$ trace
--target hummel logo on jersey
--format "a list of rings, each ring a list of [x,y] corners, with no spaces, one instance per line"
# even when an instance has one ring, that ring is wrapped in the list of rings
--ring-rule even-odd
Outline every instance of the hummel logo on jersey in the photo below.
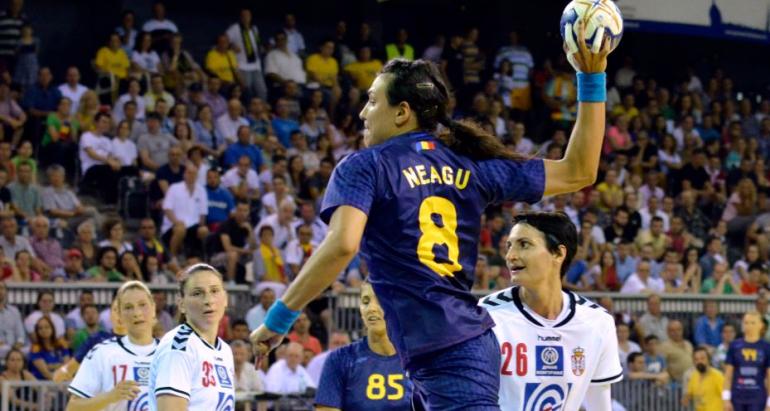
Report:
[[[192,328],[186,326],[182,326],[178,331],[174,337],[172,345],[172,350],[186,351],[186,347],[189,337],[193,332]]]
[[[545,342],[556,342],[561,341],[561,337],[559,336],[542,336],[538,335],[538,341]]]

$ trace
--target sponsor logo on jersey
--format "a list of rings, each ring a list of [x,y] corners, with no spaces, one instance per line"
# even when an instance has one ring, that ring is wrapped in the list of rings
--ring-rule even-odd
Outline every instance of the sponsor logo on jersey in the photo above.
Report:
[[[235,410],[235,400],[233,396],[226,393],[220,391],[218,394],[218,398],[217,405],[214,411],[231,411]]]
[[[541,346],[539,344],[536,348],[536,376],[563,376],[564,372],[563,355],[563,347],[559,346]]]
[[[134,380],[140,385],[145,386],[149,384],[150,374],[150,367],[138,367],[133,367]]]
[[[571,388],[571,384],[562,385],[556,384],[526,383],[524,395],[524,404],[523,411],[563,411],[566,399]]]
[[[148,392],[143,393],[135,399],[128,402],[127,407],[128,411],[150,411],[149,396]]]
[[[561,341],[561,336],[542,336],[538,335],[538,341],[543,342],[556,342]]]
[[[232,382],[230,376],[226,367],[222,365],[215,365],[216,375],[221,387],[228,388],[232,388]]]
[[[571,362],[571,367],[572,371],[575,376],[580,376],[584,373],[585,369],[585,351],[582,347],[577,347],[572,351]]]

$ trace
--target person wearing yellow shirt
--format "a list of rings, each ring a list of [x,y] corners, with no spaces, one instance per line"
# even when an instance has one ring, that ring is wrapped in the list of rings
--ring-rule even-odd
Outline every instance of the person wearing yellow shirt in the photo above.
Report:
[[[333,56],[335,46],[333,40],[327,40],[322,43],[318,53],[313,54],[308,57],[305,63],[308,81],[320,84],[324,93],[328,98],[331,107],[335,107],[341,96],[342,92],[338,82],[339,68],[338,62]]]
[[[358,52],[358,60],[345,66],[344,70],[353,80],[354,86],[361,90],[368,90],[377,75],[383,66],[382,62],[378,59],[371,59],[371,48],[364,46]]]
[[[236,55],[230,48],[230,42],[226,34],[220,34],[217,38],[216,45],[207,54],[205,60],[205,69],[212,74],[220,79],[227,84],[231,84],[239,80],[238,65]]]
[[[688,407],[692,404],[694,411],[723,411],[724,407],[721,395],[724,384],[724,376],[720,371],[710,366],[710,360],[708,352],[705,347],[697,347],[693,352],[693,359],[695,370],[691,373],[682,402],[683,407]]]
[[[337,60],[333,56],[335,44],[330,40],[326,40],[321,45],[318,53],[313,54],[308,57],[306,61],[306,70],[310,81],[318,82],[322,86],[328,88],[333,88],[338,85],[338,81],[337,77],[339,73],[339,68]]]
[[[640,114],[639,110],[635,106],[635,99],[634,94],[628,93],[623,97],[622,104],[615,105],[611,113],[611,117],[615,118],[624,115],[630,120],[639,115]]]
[[[410,61],[414,60],[414,49],[411,45],[407,43],[408,33],[405,29],[402,28],[398,30],[395,43],[390,43],[386,45],[386,55],[387,61],[397,58],[404,59]]]
[[[596,189],[600,194],[600,202],[599,207],[602,211],[607,212],[623,204],[624,198],[624,192],[622,187],[618,181],[617,170],[611,169],[606,172],[604,181],[597,185]]]
[[[100,48],[97,52],[94,64],[97,70],[106,73],[110,73],[120,80],[125,79],[128,74],[128,70],[130,66],[130,61],[125,51],[121,46],[121,40],[119,34],[113,33],[109,39],[108,45]]]

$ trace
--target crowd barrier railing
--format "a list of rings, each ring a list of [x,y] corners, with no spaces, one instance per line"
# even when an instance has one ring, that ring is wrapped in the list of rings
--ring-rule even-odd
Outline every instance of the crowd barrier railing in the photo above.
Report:
[[[67,405],[68,393],[67,388],[69,383],[56,383],[49,381],[6,381],[2,381],[0,411],[64,411]]]
[[[755,308],[756,296],[693,294],[661,294],[661,311],[669,318],[682,320],[688,328],[696,318],[703,314],[703,305],[705,301],[717,301],[719,313],[726,319],[733,322],[739,321],[740,316],[747,311]],[[352,288],[341,292],[328,295],[329,305],[332,309],[332,328],[349,332],[354,337],[358,337],[363,329],[363,323],[360,317],[359,306],[360,291]],[[612,301],[612,308],[614,313],[625,313],[631,315],[638,315],[646,311],[648,294],[632,294],[588,292],[579,294],[597,303],[604,297],[610,297]],[[474,292],[475,297],[481,298],[493,292]],[[414,314],[419,317],[419,312]]]

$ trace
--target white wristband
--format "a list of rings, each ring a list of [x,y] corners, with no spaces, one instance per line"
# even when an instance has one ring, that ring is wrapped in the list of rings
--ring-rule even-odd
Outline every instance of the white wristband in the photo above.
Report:
[[[770,407],[770,397],[768,397],[766,403],[766,407]]]
[[[722,399],[725,401],[730,401],[731,399],[731,391],[729,390],[726,390],[722,391]]]

